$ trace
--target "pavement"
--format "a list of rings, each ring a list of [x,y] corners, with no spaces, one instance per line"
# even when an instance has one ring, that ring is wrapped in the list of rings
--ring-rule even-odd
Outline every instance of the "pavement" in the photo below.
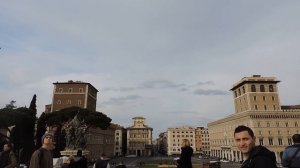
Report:
[[[139,168],[141,167],[141,163],[149,162],[153,162],[151,161],[158,163],[156,162],[162,163],[166,162],[168,160],[172,160],[176,157],[171,157],[164,156],[160,157],[120,157],[111,159],[110,162],[111,168],[113,168],[119,163],[122,161],[123,161],[127,168]],[[202,164],[209,163],[210,159],[201,159],[194,157],[192,158],[193,168],[203,168]],[[225,163],[221,162],[221,168],[238,168],[240,167],[240,163],[233,162],[229,162]],[[91,168],[92,168],[92,166],[88,167]],[[174,165],[175,167],[175,164]]]

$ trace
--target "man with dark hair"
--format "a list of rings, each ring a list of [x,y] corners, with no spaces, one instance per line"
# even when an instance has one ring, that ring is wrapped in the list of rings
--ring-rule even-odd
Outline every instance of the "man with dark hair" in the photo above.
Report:
[[[244,161],[241,166],[241,168],[277,168],[276,163],[276,158],[274,152],[269,151],[268,149],[262,146],[256,146],[255,143],[256,138],[251,128],[247,127],[248,126],[241,125],[236,128],[234,132],[234,138],[237,146],[243,155],[244,159]]]
[[[75,168],[87,168],[87,159],[85,157],[84,155],[83,157],[82,150],[78,150],[77,153],[77,154],[74,160],[75,160],[74,167]]]
[[[16,157],[13,151],[13,147],[11,143],[8,143],[4,144],[3,148],[3,152],[0,153],[0,168],[13,168],[18,165],[17,164]]]
[[[52,140],[53,140],[53,135],[49,133],[45,133],[42,137],[42,147],[39,149],[38,149],[32,154],[30,162],[30,167],[28,168],[53,168],[53,159],[51,151],[52,149],[53,151],[54,147]]]
[[[300,134],[294,134],[292,137],[293,142],[294,144],[290,146],[289,146],[283,151],[282,158],[282,165],[289,168],[300,168]]]
[[[110,158],[107,158],[105,154],[103,154],[99,157],[101,158],[97,160],[93,167],[94,168],[110,168],[109,159]]]

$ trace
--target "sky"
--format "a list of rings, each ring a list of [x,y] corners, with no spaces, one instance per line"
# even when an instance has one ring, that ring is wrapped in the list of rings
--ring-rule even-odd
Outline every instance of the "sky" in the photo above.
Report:
[[[141,116],[146,118],[146,124],[153,128],[154,137],[172,127],[190,126],[195,127],[207,127],[207,123],[217,120],[234,113],[233,95],[230,90],[234,84],[244,77],[256,74],[275,77],[281,81],[278,85],[281,105],[291,105],[300,104],[299,88],[300,84],[300,46],[300,0],[253,0],[249,1],[225,0],[93,0],[86,1],[76,0],[57,1],[20,1],[12,0],[1,2],[0,8],[0,109],[6,106],[11,100],[15,100],[18,107],[28,106],[34,94],[37,95],[38,116],[43,112],[45,104],[52,104],[53,82],[83,81],[91,84],[99,90],[97,98],[97,110],[106,114],[115,123],[125,127],[132,126],[132,117]]]

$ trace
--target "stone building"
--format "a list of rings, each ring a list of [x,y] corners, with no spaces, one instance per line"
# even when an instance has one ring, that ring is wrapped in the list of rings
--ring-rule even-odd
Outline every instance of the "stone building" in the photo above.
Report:
[[[167,155],[179,155],[181,152],[181,150],[183,139],[187,139],[190,141],[191,147],[192,147],[194,151],[196,151],[195,140],[195,130],[193,127],[189,127],[183,126],[185,127],[169,128],[167,130],[167,145],[168,143],[167,151]]]
[[[65,108],[74,106],[79,107],[90,110],[91,111],[96,111],[97,94],[98,90],[92,85],[89,83],[78,81],[74,81],[70,80],[67,82],[59,82],[53,83],[54,87],[52,101],[51,107],[49,110],[49,106],[46,106],[47,110],[48,111],[57,111],[62,109]]]
[[[194,153],[200,153],[202,155],[210,155],[210,142],[208,128],[201,127],[197,127],[195,130],[195,140],[196,152]]]
[[[263,77],[259,75],[254,75],[251,77],[244,77],[230,88],[233,93],[234,101],[235,113],[224,118],[209,123],[208,128],[210,136],[210,145],[211,155],[235,161],[240,161],[243,159],[241,154],[235,144],[233,131],[239,125],[246,125],[253,129],[256,139],[256,144],[265,146],[275,153],[278,162],[280,162],[280,152],[284,150],[284,148],[292,143],[291,136],[296,133],[300,133],[300,129],[299,124],[300,120],[300,111],[299,106],[281,106],[280,101],[278,87],[277,85],[279,81],[274,77]]]
[[[52,104],[45,106],[45,112],[52,112],[60,110],[66,108],[75,106],[78,107],[90,110],[91,111],[96,111],[97,94],[98,90],[94,86],[89,83],[84,82],[80,81],[74,81],[70,80],[67,82],[59,82],[53,83],[54,86],[52,100]],[[102,153],[105,153],[107,156],[112,157],[114,156],[115,142],[115,132],[116,128],[117,128],[115,124],[111,124],[105,131],[99,128],[90,128],[87,132],[87,143],[86,148],[89,152],[88,159],[98,159]],[[55,128],[48,128],[50,132],[54,132]]]
[[[158,151],[160,154],[167,155],[167,150],[168,146],[167,139],[167,132],[164,132],[160,133],[157,141]]]
[[[126,148],[127,142],[126,144],[127,138],[127,133],[125,128],[118,125],[115,132],[115,156],[124,156],[126,153],[127,146]]]
[[[133,120],[133,126],[127,128],[127,155],[145,156],[149,156],[153,155],[152,134],[153,129],[145,124],[145,118],[143,117],[134,117]]]

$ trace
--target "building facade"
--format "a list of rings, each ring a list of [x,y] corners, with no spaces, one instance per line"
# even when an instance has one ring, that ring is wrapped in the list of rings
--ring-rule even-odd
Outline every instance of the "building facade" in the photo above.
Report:
[[[145,124],[145,118],[143,117],[134,117],[133,120],[133,126],[127,128],[127,155],[145,156],[149,156],[153,155],[152,135],[153,129]]]
[[[194,151],[196,151],[195,136],[195,129],[192,127],[179,127],[175,128],[168,128],[167,131],[167,145],[168,143],[167,151],[167,155],[179,155],[181,152],[181,150],[183,139],[187,139],[190,141],[191,147],[192,147]]]
[[[125,128],[120,126],[117,126],[115,133],[115,156],[124,156],[126,153],[126,149],[127,147],[126,148],[127,142],[126,144],[127,138],[127,133]]]
[[[196,153],[200,153],[202,155],[210,155],[210,144],[208,128],[201,127],[197,127],[195,130],[195,141],[196,149]]]
[[[115,141],[115,137],[116,125],[112,124],[105,130],[98,128],[89,128],[87,135],[87,139],[86,150],[88,150],[89,151],[88,158],[93,160],[98,159],[100,158],[101,154],[105,153],[104,154],[109,157],[113,157],[114,155]]]
[[[217,121],[210,122],[208,126],[210,137],[211,155],[234,161],[240,161],[244,159],[235,144],[233,131],[238,125],[245,125],[253,129],[256,139],[256,144],[264,146],[275,153],[277,161],[280,162],[280,152],[282,152],[286,146],[292,144],[291,138],[293,134],[300,132],[299,121],[300,123],[300,109],[296,106],[281,106],[279,96],[278,87],[277,85],[279,81],[274,77],[262,77],[259,75],[254,75],[251,77],[247,77],[243,78],[232,87],[231,91],[233,92],[235,113]]]
[[[97,94],[98,90],[92,85],[89,83],[87,83],[79,81],[74,81],[70,80],[67,82],[59,82],[53,83],[54,87],[51,108],[50,110],[46,105],[47,110],[53,111],[57,111],[62,109],[65,108],[74,106],[79,107],[90,110],[91,111],[96,111]]]
[[[160,154],[167,155],[168,144],[167,141],[167,132],[162,132],[164,133],[160,133],[157,141],[158,151]]]
[[[65,108],[72,107],[78,107],[89,110],[95,113],[96,109],[97,95],[98,90],[94,86],[89,83],[78,81],[74,81],[70,80],[67,82],[59,82],[53,83],[54,87],[52,100],[52,104],[45,106],[45,112],[52,112],[61,110]],[[98,159],[102,153],[105,153],[107,156],[112,157],[114,156],[115,142],[115,132],[116,128],[117,128],[115,124],[111,124],[107,129],[103,130],[99,128],[89,128],[87,132],[87,139],[86,150],[90,153],[86,156],[90,159]],[[55,128],[48,128],[50,132],[55,133]]]

